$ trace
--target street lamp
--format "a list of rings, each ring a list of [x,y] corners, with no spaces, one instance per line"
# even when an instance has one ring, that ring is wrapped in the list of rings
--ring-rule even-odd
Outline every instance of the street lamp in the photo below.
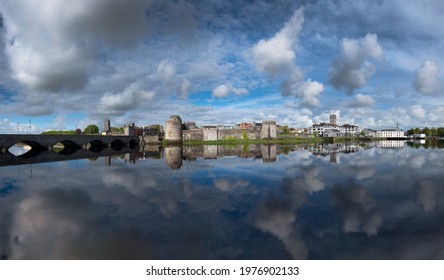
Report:
[[[20,128],[20,124],[18,121],[17,126],[17,131],[18,135],[20,133],[19,126]]]
[[[31,120],[29,120],[29,134],[31,134]]]

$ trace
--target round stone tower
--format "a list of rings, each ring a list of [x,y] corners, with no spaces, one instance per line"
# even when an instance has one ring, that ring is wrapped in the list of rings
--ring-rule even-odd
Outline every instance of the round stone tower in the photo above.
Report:
[[[180,116],[176,115],[173,115],[166,121],[165,126],[165,138],[166,142],[175,143],[182,142],[182,122]]]

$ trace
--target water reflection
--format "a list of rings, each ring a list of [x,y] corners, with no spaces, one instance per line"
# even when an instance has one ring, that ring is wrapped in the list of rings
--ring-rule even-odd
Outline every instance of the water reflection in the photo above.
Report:
[[[438,149],[439,145],[419,147],[395,143],[361,143],[287,146],[249,145],[241,146],[143,146],[135,152],[120,155],[110,154],[97,158],[14,166],[6,165],[0,168],[0,257],[6,259],[440,259],[444,258],[443,190],[444,150]]]

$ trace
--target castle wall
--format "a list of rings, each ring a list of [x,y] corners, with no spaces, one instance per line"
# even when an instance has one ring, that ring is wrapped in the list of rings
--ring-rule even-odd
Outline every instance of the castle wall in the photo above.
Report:
[[[193,129],[189,130],[184,130],[182,131],[183,141],[202,141],[203,139],[203,130],[201,129]]]
[[[202,128],[203,136],[203,141],[217,141],[218,139],[218,130],[214,128],[204,128],[203,130]]]
[[[227,140],[232,139],[243,140],[245,135],[249,140],[255,140],[260,139],[260,130],[258,129],[228,129],[224,130],[218,130],[218,140]]]

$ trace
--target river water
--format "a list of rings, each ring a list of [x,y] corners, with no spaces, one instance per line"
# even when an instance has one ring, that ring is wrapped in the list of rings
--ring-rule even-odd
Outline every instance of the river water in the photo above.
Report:
[[[437,146],[384,141],[364,144],[329,144],[314,146],[305,145],[288,147],[259,145],[243,146],[142,147],[135,153],[94,158],[0,167],[0,254],[2,259],[444,259],[444,150]]]

